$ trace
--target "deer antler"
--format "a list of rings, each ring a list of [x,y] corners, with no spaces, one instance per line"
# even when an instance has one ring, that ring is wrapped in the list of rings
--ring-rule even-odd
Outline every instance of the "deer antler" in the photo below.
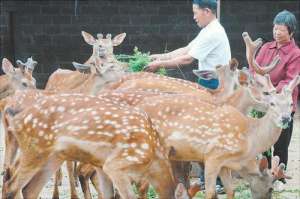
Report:
[[[21,60],[17,60],[16,63],[19,68],[23,71],[25,70],[29,72],[29,73],[33,73],[32,72],[37,64],[38,62],[32,59],[34,58],[31,57],[30,56],[24,64]]]
[[[256,62],[255,57],[258,51],[262,44],[262,39],[260,38],[253,42],[251,38],[247,32],[243,32],[242,35],[243,38],[246,45],[246,55],[249,66],[250,66],[254,69],[256,73],[258,73],[262,75],[266,74],[272,71],[275,67],[280,61],[280,59],[278,55],[274,58],[270,64],[263,67],[262,67]]]

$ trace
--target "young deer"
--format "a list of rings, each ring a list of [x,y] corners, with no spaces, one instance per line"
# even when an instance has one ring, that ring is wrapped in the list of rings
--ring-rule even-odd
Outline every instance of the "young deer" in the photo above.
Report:
[[[1,94],[5,98],[1,98],[1,112],[7,103],[8,103],[12,100],[11,97],[16,92],[20,90],[24,90],[31,89],[35,88],[36,81],[32,76],[32,72],[37,63],[32,58],[28,58],[26,64],[18,60],[17,62],[19,67],[15,69],[8,59],[4,58],[2,61],[2,68],[5,74],[0,77],[4,77],[1,83],[5,84],[5,87],[9,88],[9,93],[5,88]],[[10,174],[9,167],[12,164],[17,151],[14,146],[17,145],[16,141],[8,130],[7,127],[7,122],[4,114],[1,118],[1,124],[3,125],[5,140],[5,147],[4,162],[2,165],[2,158],[1,161],[1,167],[3,164],[4,173],[3,182],[8,178]]]
[[[122,33],[115,36],[112,40],[110,34],[107,35],[106,38],[103,38],[102,34],[98,34],[98,40],[88,33],[82,31],[81,33],[84,39],[88,44],[93,46],[93,50],[92,54],[88,60],[83,64],[79,64],[75,62],[73,64],[77,69],[78,71],[75,71],[59,69],[50,76],[45,89],[47,90],[60,91],[72,90],[82,85],[83,83],[91,78],[90,74],[81,73],[80,71],[84,71],[88,73],[91,73],[91,70],[96,70],[92,74],[100,74],[101,77],[105,71],[101,68],[104,66],[111,69],[116,66],[119,69],[114,71],[117,71],[123,74],[125,65],[115,59],[113,52],[113,47],[120,45],[123,41],[127,33]],[[92,65],[94,67],[89,67]],[[92,77],[95,78],[96,76]]]
[[[273,189],[271,188],[273,183],[274,182],[279,179],[285,178],[290,179],[290,177],[285,175],[285,171],[284,170],[285,166],[283,163],[279,164],[279,158],[280,157],[276,156],[272,158],[272,166],[270,170],[268,167],[268,162],[266,158],[264,157],[257,161],[259,162],[255,164],[259,166],[260,175],[259,177],[255,176],[252,176],[247,173],[246,172],[243,176],[249,183],[250,181],[252,187],[256,187],[259,189],[255,190],[251,190],[252,192],[252,198],[261,198],[261,193],[266,191],[265,190],[266,183],[270,188],[269,191],[270,192],[265,194],[268,196],[263,198],[272,198],[271,194]],[[175,198],[178,199],[189,199],[196,194],[199,189],[195,190],[187,190],[182,183],[179,183],[176,188],[175,193]],[[261,180],[257,180],[258,177]],[[243,174],[242,171],[241,174]]]
[[[5,98],[12,95],[15,91],[16,90],[20,90],[28,88],[35,88],[36,86],[36,81],[32,76],[32,72],[37,63],[37,62],[32,59],[33,58],[28,58],[26,63],[24,63],[19,60],[17,60],[18,68],[14,68],[9,60],[5,58],[3,58],[2,63],[2,68],[5,75],[1,75],[0,78],[0,86],[1,84],[0,91],[0,112],[5,105]],[[9,68],[8,65],[12,65]]]
[[[80,94],[59,94],[42,97],[32,106],[18,113],[18,107],[7,108],[6,111],[9,116],[9,127],[12,131],[17,139],[21,152],[19,158],[20,162],[15,174],[4,186],[4,197],[19,198],[23,189],[23,194],[25,198],[36,198],[44,184],[65,160],[70,160],[83,162],[91,164],[98,168],[102,168],[105,173],[112,181],[122,198],[136,198],[131,186],[131,181],[138,181],[143,178],[148,180],[155,187],[161,198],[172,198],[174,193],[173,184],[173,180],[165,149],[162,146],[156,131],[153,130],[150,120],[146,114],[138,109],[133,109],[124,104],[120,104],[108,99],[104,100],[96,97]],[[113,197],[105,195],[104,198],[108,198]]]
[[[143,85],[149,85],[148,88],[156,88],[152,85],[157,85],[162,81],[156,81],[156,79],[150,81],[154,76],[148,76],[145,74],[143,79],[137,79],[142,76],[135,77],[133,73],[132,75],[127,76],[123,78],[112,87],[114,91],[120,91],[118,92],[108,93],[99,95],[106,98],[112,98],[112,99],[125,102],[131,105],[136,105],[140,103],[143,99],[148,97],[155,96],[155,93],[159,94],[158,90],[162,90],[163,89],[151,90],[155,92],[150,94],[146,88],[145,91],[136,91],[128,92],[127,89],[119,89],[124,82],[133,80],[140,83],[131,84],[132,86],[128,86],[129,90],[134,87],[147,88]],[[261,106],[261,103],[259,103],[255,100],[252,100],[248,89],[244,87],[240,87],[229,97],[218,101],[224,103],[229,104],[236,107],[245,114],[247,113],[247,109],[251,106],[257,107],[257,105]],[[236,79],[229,75],[232,75],[228,66],[227,71],[225,67],[223,70],[225,75],[219,75],[225,79]],[[271,90],[266,89],[263,87],[262,86],[266,85],[266,81],[258,85],[254,85],[261,90],[261,92],[265,91],[267,92],[271,92]],[[190,82],[190,87],[187,87],[184,91],[188,93],[189,89],[194,89],[195,92],[199,87],[194,85]],[[85,167],[84,172],[90,175],[94,173],[87,169],[86,168],[92,169],[92,167]],[[175,83],[174,82],[175,86],[169,86],[169,90],[176,90],[174,88],[177,84],[177,80],[174,79]],[[249,77],[248,78],[249,73],[243,76],[244,82],[248,81]],[[88,179],[88,177],[83,173],[80,174],[83,183],[83,179]],[[243,71],[239,71],[239,75],[243,74]],[[256,48],[260,47],[257,45],[252,45]],[[165,78],[163,77],[158,77],[158,80]],[[231,88],[233,91],[233,85],[231,82]],[[230,86],[227,86],[227,90],[230,90]],[[201,100],[205,100],[204,96]],[[163,94],[164,96],[169,94]],[[210,103],[215,103],[215,101],[213,102]],[[87,184],[86,182],[83,184]]]

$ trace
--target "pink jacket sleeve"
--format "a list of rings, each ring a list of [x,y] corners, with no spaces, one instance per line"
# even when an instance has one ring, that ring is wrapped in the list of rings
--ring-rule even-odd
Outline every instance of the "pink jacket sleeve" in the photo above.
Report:
[[[276,89],[279,93],[283,87],[289,83],[292,79],[298,75],[299,75],[300,71],[300,53],[299,56],[296,57],[288,63],[286,74],[286,78],[281,80],[278,84],[276,88]]]

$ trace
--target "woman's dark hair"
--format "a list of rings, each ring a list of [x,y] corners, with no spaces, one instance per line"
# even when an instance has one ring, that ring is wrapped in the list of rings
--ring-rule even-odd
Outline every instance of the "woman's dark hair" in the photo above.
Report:
[[[201,8],[208,8],[215,14],[216,14],[217,8],[217,0],[193,0],[193,4],[195,4],[199,6]]]
[[[279,25],[283,25],[287,26],[289,33],[290,34],[295,33],[296,29],[296,26],[297,22],[296,18],[294,14],[286,10],[282,10],[284,11],[279,12],[275,17],[273,21],[274,26],[275,24]]]

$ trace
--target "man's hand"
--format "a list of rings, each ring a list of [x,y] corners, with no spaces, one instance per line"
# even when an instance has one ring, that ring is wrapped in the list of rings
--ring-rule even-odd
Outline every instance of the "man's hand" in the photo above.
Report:
[[[162,54],[153,54],[149,56],[151,61],[156,61],[160,60],[162,56],[160,55]]]
[[[159,61],[152,61],[154,62],[150,62],[145,68],[145,71],[150,72],[154,72],[158,70],[161,66],[161,62]]]

